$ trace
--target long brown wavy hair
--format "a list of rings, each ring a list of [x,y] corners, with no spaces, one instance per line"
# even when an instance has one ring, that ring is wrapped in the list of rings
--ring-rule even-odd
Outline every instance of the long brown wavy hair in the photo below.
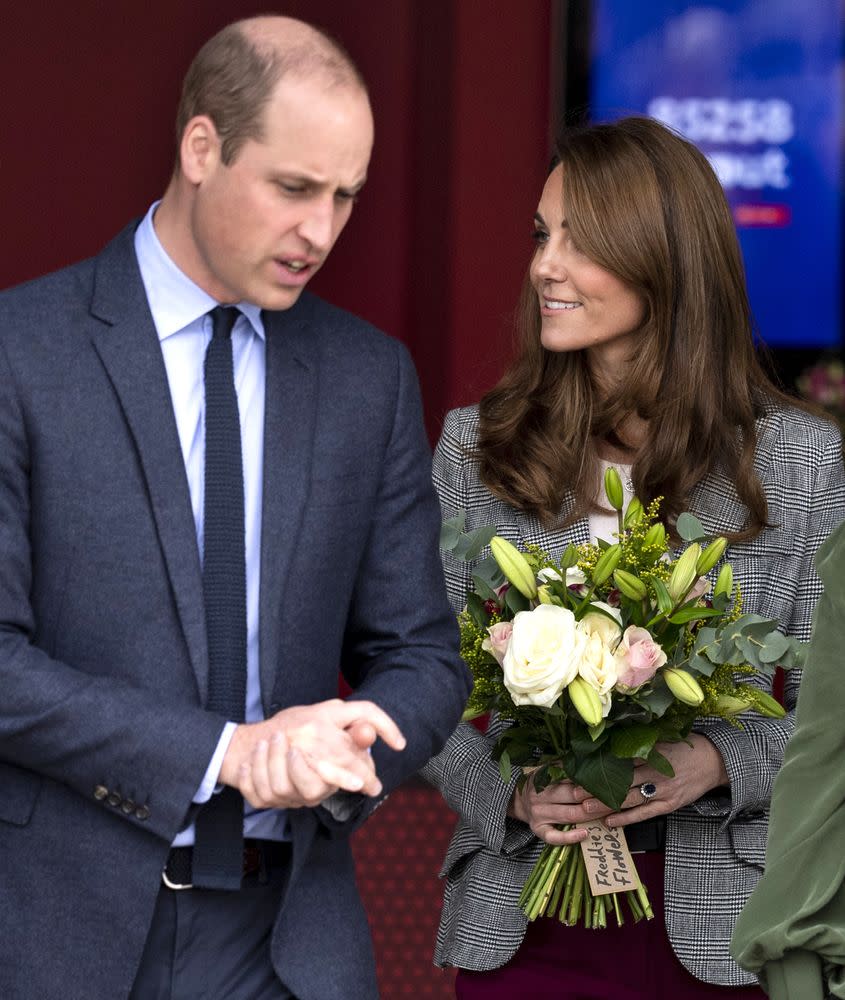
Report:
[[[481,401],[477,456],[482,480],[496,496],[550,525],[559,525],[564,494],[573,491],[576,505],[564,524],[598,508],[599,451],[602,441],[624,449],[623,424],[633,415],[645,421],[645,438],[630,453],[635,494],[645,502],[663,496],[662,514],[673,525],[697,483],[717,468],[730,478],[748,512],[744,528],[734,539],[753,538],[767,523],[767,501],[753,464],[756,441],[755,420],[776,402],[792,402],[768,379],[755,353],[742,261],[731,213],[720,184],[706,158],[696,148],[654,120],[634,116],[617,122],[569,129],[557,141],[554,165],[561,164],[568,226],[574,242],[585,255],[638,292],[645,306],[637,349],[618,385],[600,388],[589,367],[587,351],[553,352],[541,347],[539,298],[526,277],[517,316],[518,356],[503,378]]]

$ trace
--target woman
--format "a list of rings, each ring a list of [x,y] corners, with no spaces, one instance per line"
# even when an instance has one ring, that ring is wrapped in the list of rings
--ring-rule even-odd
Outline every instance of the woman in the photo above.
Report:
[[[520,310],[521,347],[516,362],[479,405],[448,414],[435,458],[435,476],[444,518],[466,509],[468,529],[494,522],[500,535],[521,546],[532,542],[553,553],[614,530],[599,504],[602,470],[612,462],[644,502],[661,495],[664,519],[692,509],[712,536],[724,534],[746,610],[777,619],[792,636],[809,639],[811,613],[821,589],[812,564],[814,552],[845,514],[841,438],[832,425],[797,408],[768,381],[756,360],[740,254],[728,204],[708,162],[695,148],[652,120],[633,118],[565,133],[535,215],[533,255]],[[503,783],[489,753],[499,727],[495,718],[486,737],[464,724],[425,771],[460,817],[444,866],[446,891],[435,961],[458,967],[458,997],[600,998],[762,996],[752,977],[733,962],[728,947],[734,920],[762,872],[769,796],[792,723],[753,716],[741,731],[720,720],[702,721],[687,743],[660,746],[675,768],[673,780],[640,766],[622,809],[616,815],[567,781],[538,793]],[[566,844],[584,835],[555,828],[598,816],[629,829],[629,840],[659,919],[604,931],[587,931],[542,918],[527,927],[516,900],[544,842]],[[471,567],[446,558],[445,569],[452,605],[461,607],[470,586]],[[798,679],[788,675],[784,696],[792,708]],[[646,800],[638,788],[650,781],[658,792]]]
[[[845,758],[845,686],[843,682],[843,649],[845,645],[845,525],[818,551],[817,568],[826,589],[815,612],[815,628],[798,704],[796,730],[787,747],[784,764],[774,787],[766,872],[737,923],[733,940],[733,952],[744,967],[759,974],[772,1000],[821,1000],[826,994],[845,998]]]

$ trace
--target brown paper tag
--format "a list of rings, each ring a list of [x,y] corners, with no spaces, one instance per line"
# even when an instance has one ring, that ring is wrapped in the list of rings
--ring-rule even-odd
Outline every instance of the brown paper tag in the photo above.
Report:
[[[641,884],[625,837],[624,828],[609,828],[602,822],[597,820],[577,824],[578,828],[587,829],[588,835],[580,844],[592,894],[595,896],[637,889]]]

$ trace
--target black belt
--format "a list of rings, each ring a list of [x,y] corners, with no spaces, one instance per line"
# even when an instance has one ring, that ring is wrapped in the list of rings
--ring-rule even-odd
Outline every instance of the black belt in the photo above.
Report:
[[[624,827],[626,838],[630,852],[660,851],[665,849],[666,837],[666,819],[660,816]]]
[[[285,866],[290,862],[290,843],[246,838],[243,847],[243,877],[257,875],[260,881],[266,881],[269,871]],[[193,846],[171,848],[162,875],[162,880],[165,886],[173,890],[192,889],[192,866]]]

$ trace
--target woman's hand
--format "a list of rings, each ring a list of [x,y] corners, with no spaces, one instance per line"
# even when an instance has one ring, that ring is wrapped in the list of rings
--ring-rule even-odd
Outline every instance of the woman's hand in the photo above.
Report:
[[[611,814],[612,810],[590,795],[586,790],[568,781],[549,785],[541,792],[537,792],[530,777],[522,787],[514,790],[507,814],[527,824],[535,835],[548,844],[557,845],[578,843],[586,837],[587,831],[583,829],[561,830],[557,827],[603,818]]]
[[[619,811],[614,811],[581,787],[569,781],[550,785],[539,794],[530,779],[520,788],[514,791],[507,814],[527,824],[538,839],[553,845],[578,843],[586,837],[586,829],[563,831],[556,827],[601,819],[610,827],[625,826],[672,812],[696,800],[714,788],[730,784],[720,752],[705,736],[693,733],[688,738],[688,742],[659,743],[656,748],[672,765],[676,775],[672,778],[666,777],[642,762],[635,766],[631,788]],[[643,784],[653,784],[656,792],[651,798],[644,797],[640,789]]]
[[[691,733],[687,738],[689,742],[658,743],[656,748],[672,765],[676,776],[670,778],[656,771],[643,762],[636,765],[631,788],[619,811],[609,815],[605,821],[609,827],[625,826],[672,812],[697,800],[716,787],[730,784],[722,756],[714,745],[702,734]],[[646,799],[640,789],[643,784],[653,784],[655,792],[652,797]],[[602,804],[596,799],[586,799],[584,806],[594,803]]]

